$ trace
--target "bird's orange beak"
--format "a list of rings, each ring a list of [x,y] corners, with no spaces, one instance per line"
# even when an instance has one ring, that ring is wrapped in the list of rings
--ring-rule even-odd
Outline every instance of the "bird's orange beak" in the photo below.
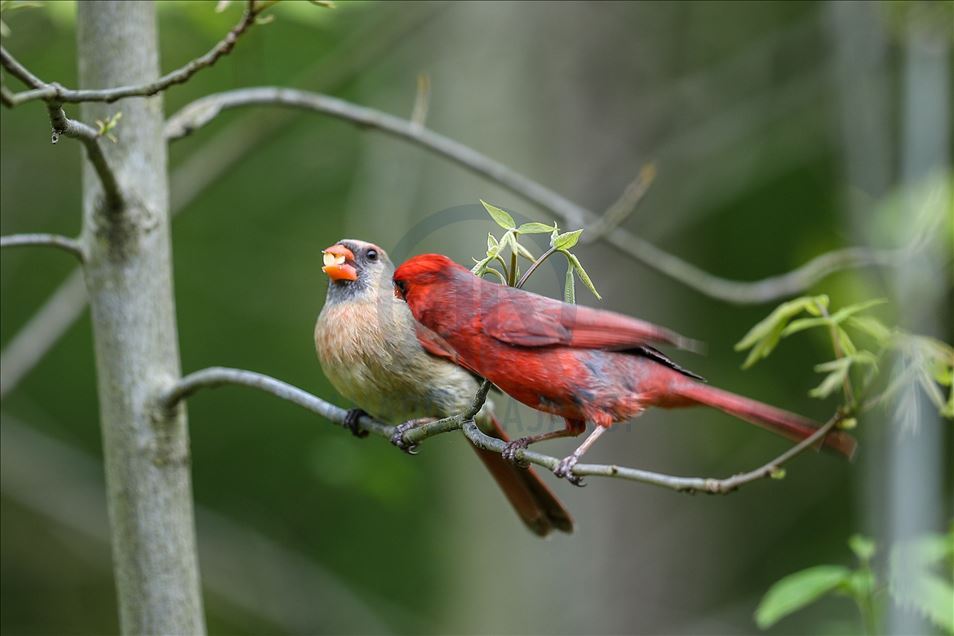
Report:
[[[344,280],[353,281],[357,279],[357,271],[353,264],[355,260],[354,254],[347,248],[340,244],[336,244],[323,250],[323,264],[322,271],[326,273],[331,280],[335,281]]]

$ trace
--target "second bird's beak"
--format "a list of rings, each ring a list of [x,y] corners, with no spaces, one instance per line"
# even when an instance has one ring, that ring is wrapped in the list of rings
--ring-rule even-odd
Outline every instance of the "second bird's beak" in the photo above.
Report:
[[[336,281],[345,280],[352,281],[357,280],[357,271],[353,264],[355,260],[354,254],[347,248],[340,244],[336,244],[323,250],[323,264],[322,271],[326,273],[331,280]]]

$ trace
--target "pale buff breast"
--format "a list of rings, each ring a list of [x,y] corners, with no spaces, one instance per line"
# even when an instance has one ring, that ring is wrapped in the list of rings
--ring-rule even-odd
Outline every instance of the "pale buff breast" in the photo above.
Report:
[[[443,417],[461,412],[469,406],[477,389],[477,382],[470,374],[449,362],[432,356],[423,350],[414,336],[413,319],[405,303],[389,298],[378,303],[368,300],[355,300],[325,306],[318,318],[315,330],[316,349],[323,371],[335,388],[358,407],[379,419],[394,423],[422,417]]]

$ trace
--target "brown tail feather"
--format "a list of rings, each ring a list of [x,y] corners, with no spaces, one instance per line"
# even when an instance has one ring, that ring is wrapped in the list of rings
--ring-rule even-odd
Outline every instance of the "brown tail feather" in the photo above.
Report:
[[[544,537],[554,530],[571,533],[573,529],[573,521],[569,514],[553,493],[533,470],[520,468],[503,459],[499,453],[473,447],[475,451],[526,526],[537,535]],[[495,418],[491,415],[480,424],[487,424],[488,434],[504,441],[509,440]]]
[[[800,441],[815,433],[819,426],[816,422],[796,414],[710,386],[693,382],[686,382],[679,392],[685,398],[695,403],[712,407],[781,435],[794,441]],[[858,444],[853,437],[841,431],[832,431],[825,438],[823,448],[836,452],[851,460]]]

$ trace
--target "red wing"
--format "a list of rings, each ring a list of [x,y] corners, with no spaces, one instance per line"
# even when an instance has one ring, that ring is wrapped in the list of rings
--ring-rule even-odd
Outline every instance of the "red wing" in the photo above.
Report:
[[[447,343],[445,339],[427,327],[416,321],[414,323],[417,338],[422,347],[431,355],[448,360],[454,364],[461,367],[474,374],[479,375],[475,370],[464,364],[452,347]]]
[[[698,346],[691,340],[662,327],[617,313],[568,304],[533,294],[521,293],[501,300],[484,314],[482,324],[484,333],[502,342],[518,346],[537,347],[560,345],[588,349],[623,350],[653,343],[673,344],[682,348],[694,349]]]

